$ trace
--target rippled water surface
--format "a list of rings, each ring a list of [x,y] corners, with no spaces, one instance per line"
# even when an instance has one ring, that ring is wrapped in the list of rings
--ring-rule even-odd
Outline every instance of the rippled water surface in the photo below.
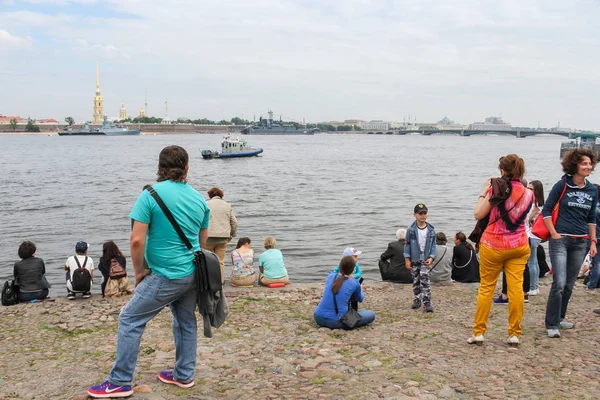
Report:
[[[537,137],[520,139],[510,136],[402,136],[353,134],[345,135],[320,134],[313,136],[247,136],[251,145],[265,148],[262,157],[230,160],[202,160],[199,149],[219,148],[222,135],[144,135],[136,137],[116,137],[0,136],[1,193],[0,212],[0,277],[3,281],[11,275],[20,242],[25,239],[33,240],[38,247],[37,255],[45,260],[48,278],[53,285],[53,294],[63,294],[64,274],[62,267],[78,240],[87,240],[91,245],[89,254],[97,263],[104,240],[114,240],[128,258],[128,270],[131,271],[128,242],[130,226],[128,214],[136,198],[145,184],[154,182],[158,155],[163,146],[179,144],[190,153],[189,183],[205,196],[211,186],[224,188],[225,197],[233,206],[239,221],[238,236],[249,236],[258,255],[262,249],[262,241],[267,234],[274,236],[285,257],[291,279],[295,282],[320,281],[338,262],[345,246],[353,246],[364,252],[359,261],[367,278],[380,280],[377,264],[378,257],[395,237],[395,230],[413,223],[413,205],[423,201],[429,208],[429,222],[450,237],[458,230],[470,231],[474,224],[473,209],[485,178],[496,175],[498,157],[515,151],[526,160],[528,180],[541,179],[547,190],[562,175],[558,158],[561,137]],[[100,278],[95,280],[95,291],[99,291]]]

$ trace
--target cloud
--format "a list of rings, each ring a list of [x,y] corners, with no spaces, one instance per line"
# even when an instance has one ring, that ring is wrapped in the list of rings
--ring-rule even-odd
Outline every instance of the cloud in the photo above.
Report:
[[[86,40],[82,39],[75,39],[73,43],[72,50],[76,53],[82,55],[94,56],[105,59],[118,59],[123,58],[127,59],[130,58],[130,55],[120,49],[116,46],[111,44],[101,44],[97,43],[93,44],[89,44]]]
[[[158,97],[172,99],[172,114],[194,116],[199,112],[196,104],[202,104],[202,115],[218,120],[236,113],[257,114],[276,103],[284,115],[294,115],[312,120],[356,118],[400,120],[409,114],[436,121],[446,114],[452,119],[466,123],[485,118],[492,108],[517,125],[552,119],[568,111],[560,120],[572,126],[600,127],[600,116],[593,109],[600,79],[595,69],[600,60],[596,38],[600,36],[600,3],[588,0],[569,2],[550,0],[544,2],[460,0],[450,2],[438,0],[387,1],[383,0],[231,0],[213,1],[113,0],[98,2],[91,0],[27,0],[45,6],[0,13],[3,28],[18,36],[46,39],[47,46],[39,51],[75,58],[81,74],[99,57],[104,85],[114,82],[115,90],[103,89],[107,103],[111,93],[125,101],[129,93],[147,88]],[[565,99],[575,99],[581,106],[565,108]],[[523,108],[522,99],[527,99],[532,106]],[[111,72],[111,62],[119,65]],[[63,107],[83,107],[74,103]]]
[[[33,41],[30,37],[23,37],[15,36],[11,35],[8,31],[4,30],[0,30],[0,51],[4,50],[25,49],[29,49],[32,47]]]

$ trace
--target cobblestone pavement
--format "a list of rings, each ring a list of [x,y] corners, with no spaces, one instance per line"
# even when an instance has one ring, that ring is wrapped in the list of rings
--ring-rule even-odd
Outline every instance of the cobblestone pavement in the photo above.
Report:
[[[374,325],[353,331],[333,331],[315,326],[312,315],[324,288],[319,284],[291,285],[283,289],[226,289],[231,310],[227,322],[209,339],[203,338],[200,319],[196,387],[184,389],[160,383],[156,377],[157,371],[173,368],[175,353],[171,332],[171,316],[168,308],[149,323],[143,338],[137,367],[134,399],[423,399],[492,399],[496,398],[561,399],[600,399],[600,319],[591,310],[600,306],[600,293],[589,292],[578,282],[570,304],[568,319],[576,324],[575,330],[564,331],[561,339],[548,339],[543,325],[545,305],[551,277],[542,280],[541,294],[525,305],[522,344],[517,350],[506,345],[507,306],[493,304],[485,345],[473,346],[466,343],[474,315],[477,285],[456,283],[432,288],[434,314],[411,309],[412,286],[377,282],[365,284],[366,300],[360,307],[377,313]],[[95,297],[68,302],[64,297],[51,302],[0,307],[0,399],[86,399],[87,386],[105,381],[115,355],[118,312],[128,299],[107,300]]]

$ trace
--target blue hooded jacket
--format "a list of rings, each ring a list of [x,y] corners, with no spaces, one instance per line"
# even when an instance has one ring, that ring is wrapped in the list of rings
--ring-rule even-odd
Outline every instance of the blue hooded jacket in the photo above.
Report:
[[[588,225],[596,225],[596,210],[598,202],[598,188],[587,180],[585,186],[581,189],[574,183],[572,175],[565,174],[552,188],[544,205],[542,211],[543,218],[551,218],[552,211],[563,191],[565,191],[560,203],[559,213],[555,226],[557,233],[567,236],[584,237],[589,235]]]

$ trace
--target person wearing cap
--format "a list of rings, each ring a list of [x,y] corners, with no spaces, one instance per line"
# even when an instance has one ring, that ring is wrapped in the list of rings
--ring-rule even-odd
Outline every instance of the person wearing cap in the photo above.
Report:
[[[404,243],[406,235],[406,229],[398,229],[396,233],[396,241],[390,242],[385,252],[381,254],[379,262],[379,267],[381,275],[383,281],[390,281],[395,283],[412,284],[413,281],[412,276],[410,271],[406,269],[404,254]]]
[[[68,257],[68,258],[63,268],[67,271],[66,275],[67,297],[70,300],[75,300],[76,293],[80,293],[84,299],[91,297],[91,293],[89,290],[81,291],[76,288],[73,288],[73,284],[72,279],[73,275],[78,268],[84,268],[88,270],[90,278],[89,287],[91,288],[93,282],[92,277],[93,279],[94,264],[93,259],[87,255],[89,246],[85,241],[78,241],[75,246],[76,255]]]
[[[343,252],[343,257],[349,256],[353,257],[355,264],[354,270],[350,276],[358,280],[362,277],[363,273],[358,263],[358,256],[363,252],[351,247],[346,247]],[[339,265],[334,268],[332,272],[339,273],[340,269]]]
[[[436,256],[436,235],[434,227],[430,224],[426,222],[428,210],[424,204],[420,203],[414,207],[415,222],[407,229],[405,241],[404,252],[405,261],[407,269],[411,270],[413,278],[413,289],[414,299],[411,307],[414,309],[420,308],[423,302],[426,312],[433,312],[431,301],[431,292],[430,285],[429,268]]]

